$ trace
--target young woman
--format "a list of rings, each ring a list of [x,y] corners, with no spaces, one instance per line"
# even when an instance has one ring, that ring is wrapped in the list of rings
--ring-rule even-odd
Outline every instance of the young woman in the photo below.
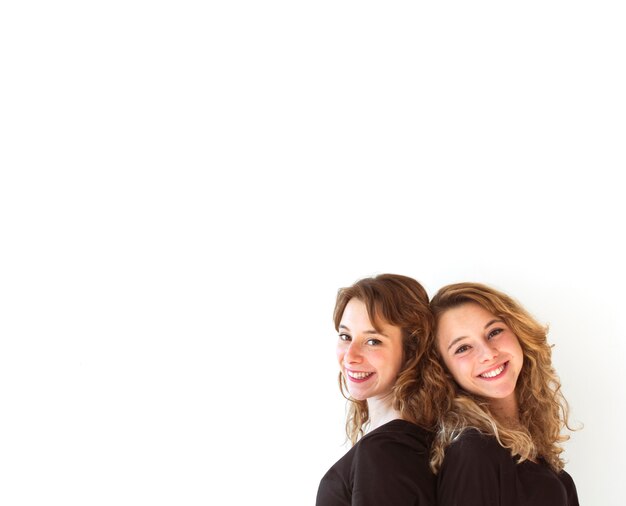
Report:
[[[433,322],[425,289],[414,279],[399,275],[385,274],[370,278],[362,279],[350,287],[339,290],[334,313],[335,327],[338,333],[337,350],[340,389],[349,402],[349,412],[346,424],[347,433],[354,446],[322,477],[317,496],[317,506],[339,506],[344,505],[373,506],[388,505],[435,506],[435,477],[429,467],[430,433],[424,428],[434,425],[436,419],[430,394],[422,389],[425,382],[421,360],[426,350],[427,336],[431,333]]]
[[[442,287],[430,302],[436,321],[436,331],[430,351],[441,359],[448,377],[449,402],[441,417],[439,429],[432,451],[432,466],[438,473],[438,504],[442,506],[462,505],[467,506],[579,506],[574,480],[563,469],[561,442],[569,438],[560,434],[567,425],[567,404],[560,392],[560,383],[551,363],[551,347],[547,342],[546,329],[512,298],[487,286],[474,283],[460,283]]]

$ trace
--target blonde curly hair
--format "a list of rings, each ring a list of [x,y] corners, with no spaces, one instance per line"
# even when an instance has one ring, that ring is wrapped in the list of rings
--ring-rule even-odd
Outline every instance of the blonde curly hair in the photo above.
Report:
[[[551,362],[551,347],[547,341],[548,327],[540,324],[513,298],[488,286],[477,283],[456,283],[441,288],[432,299],[430,305],[435,317],[435,331],[429,337],[428,360],[437,359],[443,364],[436,342],[437,323],[444,312],[467,303],[475,303],[503,320],[517,337],[524,354],[524,362],[517,382],[516,389],[521,427],[513,428],[505,426],[498,421],[489,407],[489,400],[463,390],[454,380],[449,372],[445,371],[447,399],[442,408],[436,436],[431,453],[431,466],[436,473],[443,461],[446,448],[467,428],[474,428],[485,434],[492,435],[521,462],[525,460],[536,461],[540,456],[553,469],[558,472],[563,469],[564,463],[560,455],[563,451],[561,444],[570,437],[562,434],[564,427],[572,430],[568,422],[568,405],[561,392],[561,384]]]

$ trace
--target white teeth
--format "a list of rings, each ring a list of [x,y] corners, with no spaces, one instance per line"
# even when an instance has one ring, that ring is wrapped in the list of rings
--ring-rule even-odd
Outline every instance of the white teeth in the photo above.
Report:
[[[363,379],[373,374],[374,373],[362,372],[355,372],[347,371],[348,376],[355,379]]]
[[[503,364],[503,365],[491,371],[480,375],[482,377],[486,378],[490,378],[494,377],[498,375],[504,370],[505,366],[505,364]]]

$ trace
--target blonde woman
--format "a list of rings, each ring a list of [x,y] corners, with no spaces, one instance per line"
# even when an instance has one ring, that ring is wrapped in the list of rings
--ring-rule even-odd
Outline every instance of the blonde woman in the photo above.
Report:
[[[467,506],[578,506],[577,492],[572,478],[564,470],[561,442],[568,438],[561,433],[567,425],[567,404],[560,391],[560,383],[551,363],[551,348],[547,341],[546,328],[538,323],[520,304],[505,294],[485,285],[474,283],[460,283],[442,287],[430,302],[436,321],[436,328],[430,352],[439,358],[448,379],[449,402],[441,417],[439,429],[432,450],[432,467],[438,474],[438,504],[442,506],[462,505]]]
[[[349,402],[349,413],[346,425],[347,434],[354,446],[322,477],[317,496],[316,506],[375,506],[388,505],[435,506],[435,477],[429,467],[430,440],[433,434],[427,430],[438,419],[432,408],[431,395],[422,389],[424,382],[422,360],[433,324],[426,291],[416,280],[402,275],[384,274],[375,277],[362,279],[350,287],[339,290],[334,313],[334,321],[337,332],[337,352],[340,387]]]

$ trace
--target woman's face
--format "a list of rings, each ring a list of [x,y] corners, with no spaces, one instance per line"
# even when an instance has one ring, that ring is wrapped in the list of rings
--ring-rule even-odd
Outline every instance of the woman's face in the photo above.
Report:
[[[378,325],[380,332],[376,331],[369,318],[366,306],[361,300],[354,298],[348,302],[342,316],[339,327],[339,339],[337,345],[337,356],[341,370],[346,380],[348,390],[352,398],[359,400],[374,399],[381,399],[390,394],[403,362],[403,344],[401,328],[390,324],[382,319]]]
[[[447,310],[438,318],[437,345],[446,366],[458,384],[466,391],[492,400],[492,405],[516,405],[515,388],[523,363],[523,352],[517,337],[504,321],[477,304],[469,302]]]

